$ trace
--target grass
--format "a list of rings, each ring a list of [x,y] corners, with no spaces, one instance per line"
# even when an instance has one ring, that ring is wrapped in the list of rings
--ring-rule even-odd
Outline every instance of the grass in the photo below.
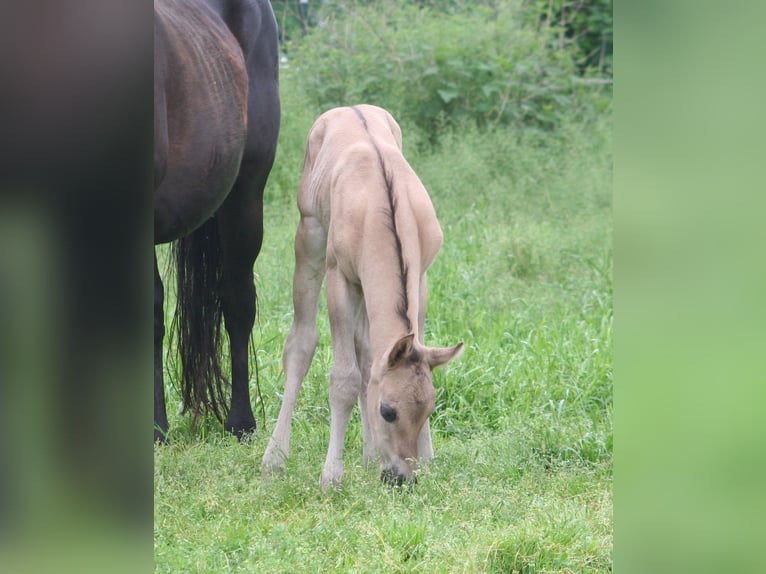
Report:
[[[319,432],[314,440],[303,437],[283,480],[263,483],[258,476],[259,448],[236,444],[228,438],[175,444],[166,450],[155,471],[157,498],[155,557],[158,572],[194,571],[209,572],[231,571],[302,572],[508,572],[536,565],[537,571],[608,571],[610,567],[611,517],[610,472],[606,464],[588,465],[563,463],[549,468],[524,461],[513,433],[481,433],[464,440],[437,440],[439,459],[424,471],[415,488],[391,489],[380,486],[376,471],[363,469],[357,457],[349,457],[343,491],[323,493],[318,488],[317,471],[322,464],[324,443]]]
[[[256,265],[259,313],[254,338],[260,376],[265,422],[249,443],[239,444],[209,420],[192,433],[188,418],[177,414],[178,398],[169,391],[170,446],[155,449],[155,559],[157,572],[329,572],[612,572],[612,382],[611,117],[585,124],[565,124],[550,134],[465,129],[444,137],[438,150],[423,151],[404,125],[405,153],[430,192],[444,231],[445,243],[431,270],[426,343],[446,346],[464,340],[468,348],[461,359],[435,372],[438,402],[432,420],[436,458],[414,488],[392,489],[380,485],[377,468],[361,466],[361,432],[356,412],[347,433],[344,488],[323,494],[318,485],[329,434],[327,379],[332,357],[325,306],[320,309],[320,344],[294,414],[292,452],[283,480],[261,481],[259,463],[278,413],[283,382],[280,353],[291,321],[292,239],[298,218],[294,198],[302,163],[304,138],[315,115],[302,105],[297,90],[283,89],[284,118],[279,151],[265,203],[266,238]]]

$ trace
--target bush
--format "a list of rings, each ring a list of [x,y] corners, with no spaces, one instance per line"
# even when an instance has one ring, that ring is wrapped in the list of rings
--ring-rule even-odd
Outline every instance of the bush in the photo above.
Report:
[[[576,52],[572,46],[556,47],[556,29],[530,20],[527,4],[521,0],[475,3],[470,6],[449,2],[439,2],[437,6],[384,0],[374,3],[359,3],[343,9],[330,4],[323,5],[317,16],[319,24],[305,37],[290,44],[291,67],[308,99],[320,111],[337,106],[366,102],[386,107],[401,123],[416,126],[430,143],[435,143],[442,129],[469,121],[480,127],[507,124],[525,128],[542,129],[556,128],[563,114],[570,117],[599,110],[606,105],[604,98],[594,97],[594,88],[578,82]]]
[[[579,72],[586,75],[599,74],[612,75],[613,29],[613,0],[525,0],[530,9],[528,13],[543,25],[553,27],[557,37],[555,41],[558,47],[571,46],[575,49],[575,56]]]
[[[301,4],[296,0],[272,0],[271,2],[278,24],[279,37],[280,45],[303,35],[313,23],[313,12],[308,9],[309,5],[305,4]]]

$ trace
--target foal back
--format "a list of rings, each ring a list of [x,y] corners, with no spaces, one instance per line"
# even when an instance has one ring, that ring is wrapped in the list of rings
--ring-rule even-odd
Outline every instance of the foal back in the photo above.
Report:
[[[417,315],[420,280],[442,245],[442,233],[429,195],[402,153],[401,130],[394,118],[384,109],[362,104],[352,108],[337,108],[325,113],[318,119],[309,135],[303,175],[298,196],[298,206],[303,218],[316,218],[326,234],[326,268],[331,269],[337,267],[346,280],[363,288],[367,311],[375,313],[379,308],[384,315],[390,306],[384,299],[395,293],[400,302],[406,323],[407,315],[412,315],[409,329],[418,332]]]

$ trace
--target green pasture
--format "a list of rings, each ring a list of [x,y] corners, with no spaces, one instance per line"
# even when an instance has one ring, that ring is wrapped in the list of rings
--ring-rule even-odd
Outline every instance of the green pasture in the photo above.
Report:
[[[279,149],[264,205],[265,239],[256,267],[259,317],[254,331],[251,386],[258,429],[249,442],[239,443],[210,419],[191,429],[189,417],[181,414],[174,367],[168,363],[168,409],[171,446],[155,447],[155,563],[157,572],[599,572],[612,572],[612,302],[611,107],[602,104],[587,114],[562,112],[553,126],[528,127],[512,122],[487,126],[465,121],[443,128],[436,143],[412,122],[402,121],[405,153],[430,193],[444,232],[444,246],[429,272],[429,301],[425,343],[442,347],[464,340],[467,350],[460,359],[433,373],[438,398],[431,420],[436,458],[421,472],[416,486],[392,489],[379,482],[379,468],[361,466],[362,442],[358,414],[353,415],[346,439],[346,473],[342,490],[321,492],[319,479],[329,437],[327,379],[333,357],[324,301],[319,313],[320,343],[294,415],[291,457],[284,478],[265,482],[260,475],[260,460],[277,417],[283,384],[280,353],[291,322],[292,240],[298,219],[295,199],[307,131],[322,108],[302,91],[299,67],[292,61],[282,72],[283,120]],[[256,391],[256,360],[261,399]]]
[[[264,484],[259,475],[259,462],[277,415],[282,384],[281,350],[291,319],[292,237],[297,219],[290,188],[265,205],[267,236],[257,266],[259,318],[254,334],[266,422],[249,444],[238,444],[209,422],[190,434],[188,417],[177,416],[172,388],[169,404],[173,445],[155,450],[155,557],[158,571],[325,571],[522,572],[605,572],[611,569],[612,372],[611,367],[612,307],[609,125],[607,121],[580,125],[528,143],[508,129],[493,133],[456,133],[436,152],[411,158],[432,196],[445,233],[445,244],[431,271],[426,342],[445,346],[463,339],[468,347],[462,359],[434,373],[439,398],[432,419],[436,457],[413,490],[393,491],[379,484],[377,470],[361,466],[361,434],[357,418],[352,419],[347,439],[345,490],[323,494],[317,484],[329,434],[327,379],[332,357],[327,318],[320,313],[321,342],[295,412],[292,455],[285,480]]]

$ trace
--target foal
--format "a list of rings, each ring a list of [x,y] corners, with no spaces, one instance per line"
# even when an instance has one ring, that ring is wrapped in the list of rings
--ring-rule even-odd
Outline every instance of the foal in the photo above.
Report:
[[[401,153],[401,129],[388,111],[368,105],[332,109],[318,118],[309,134],[297,202],[301,216],[295,239],[296,260],[293,287],[294,318],[283,353],[286,386],[278,421],[261,464],[264,475],[283,469],[289,450],[292,411],[318,342],[316,321],[319,294],[325,272],[327,276],[326,288],[334,357],[330,378],[331,437],[321,479],[322,488],[339,485],[343,472],[343,444],[348,421],[355,402],[359,401],[364,441],[363,457],[365,466],[374,455],[380,455],[383,480],[398,484],[413,477],[418,458],[430,459],[433,455],[428,418],[434,408],[435,393],[431,370],[462,354],[463,342],[451,348],[428,348],[423,342],[427,292],[426,271],[442,245],[442,233],[427,191]]]

